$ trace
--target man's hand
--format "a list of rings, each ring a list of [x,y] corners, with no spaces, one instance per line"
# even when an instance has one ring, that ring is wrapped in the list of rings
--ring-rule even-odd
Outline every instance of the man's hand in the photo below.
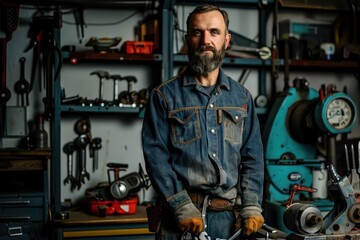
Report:
[[[249,206],[251,207],[246,207],[241,210],[240,213],[237,218],[235,224],[235,228],[239,230],[242,226],[244,229],[244,233],[247,237],[248,236],[256,232],[261,228],[265,221],[262,215],[261,214],[261,209],[257,207],[255,207]]]
[[[202,232],[204,227],[202,217],[200,211],[195,207],[193,203],[189,203],[175,210],[175,215],[177,223],[178,226],[181,231],[187,231],[193,234],[197,235]]]
[[[261,227],[264,223],[264,218],[261,216],[250,216],[246,219],[244,219],[244,225],[245,235],[249,236],[250,235],[253,233],[257,232]]]

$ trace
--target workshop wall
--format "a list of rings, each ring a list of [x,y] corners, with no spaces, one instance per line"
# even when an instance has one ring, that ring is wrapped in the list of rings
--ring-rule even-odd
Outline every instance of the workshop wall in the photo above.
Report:
[[[129,168],[123,174],[138,171],[139,162],[144,166],[142,153],[140,136],[142,124],[142,120],[136,116],[113,114],[104,114],[88,115],[90,119],[92,136],[102,138],[103,147],[99,151],[99,169],[93,172],[89,157],[87,165],[91,178],[78,190],[71,191],[69,185],[62,185],[61,191],[62,195],[62,200],[69,199],[74,203],[81,201],[87,188],[95,186],[98,182],[107,182],[106,163],[113,162],[129,164]],[[134,10],[112,9],[86,9],[84,13],[85,22],[84,37],[79,37],[72,13],[64,11],[63,18],[63,26],[61,30],[61,46],[70,45],[75,45],[77,50],[86,49],[85,44],[90,37],[122,37],[122,43],[127,40],[134,40],[136,33],[134,26],[144,17],[144,13],[138,12],[123,22],[120,21],[133,14]],[[98,97],[99,81],[91,72],[98,70],[105,70],[112,74],[133,75],[137,77],[138,81],[134,86],[134,90],[139,90],[148,87],[152,84],[148,76],[153,73],[150,67],[121,64],[97,64],[93,63],[73,65],[67,63],[63,65],[61,73],[61,84],[67,97],[78,95],[92,99]],[[30,79],[32,51],[24,52],[29,43],[28,32],[34,9],[21,7],[19,25],[8,45],[7,74],[8,88],[13,89],[13,85],[20,77],[20,68],[19,61],[20,57],[26,57],[25,78]],[[340,90],[346,85],[349,94],[360,107],[359,91],[360,87],[358,82],[351,73],[299,72],[291,72],[290,81],[297,77],[305,77],[310,81],[310,86],[318,89],[322,83],[328,84],[335,83]],[[256,11],[228,9],[230,18],[230,29],[257,41],[258,16]],[[45,91],[39,88],[39,83],[35,83],[34,88],[30,95],[30,106],[26,107],[28,121],[34,120],[37,113],[43,111],[42,99]],[[73,129],[76,121],[84,115],[80,114],[66,114],[63,119],[61,127],[61,146],[74,139],[76,135]],[[254,69],[245,84],[255,98],[258,94],[258,86],[257,73]],[[179,10],[179,23],[181,28],[185,29],[185,19],[190,9],[184,8]],[[104,90],[106,99],[112,99],[112,82],[105,81]],[[61,161],[61,182],[66,177],[66,155],[62,152]],[[242,70],[231,67],[225,69],[229,75],[238,80]],[[151,188],[145,191],[145,196],[139,192],[140,201],[150,201],[154,194]],[[8,147],[16,146],[19,138],[9,138],[4,140],[3,146]],[[359,119],[356,127],[349,137],[355,138],[360,136]],[[17,97],[14,93],[7,106],[19,106]],[[281,73],[276,85],[279,92],[283,89],[283,76]],[[271,18],[268,22],[268,45],[270,46],[271,27],[272,23]],[[183,43],[180,36],[177,43],[180,48]],[[267,85],[270,94],[270,77],[269,75]],[[49,122],[45,125],[49,133]],[[125,83],[119,87],[125,89]],[[180,49],[172,49],[176,52]]]

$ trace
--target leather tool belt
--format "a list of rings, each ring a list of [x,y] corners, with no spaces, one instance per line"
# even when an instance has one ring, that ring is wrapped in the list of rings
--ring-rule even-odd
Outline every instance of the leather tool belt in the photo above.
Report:
[[[226,199],[217,197],[215,196],[209,196],[209,198],[208,209],[214,211],[230,211],[234,210],[235,206],[233,203]],[[195,205],[199,207],[202,207],[204,199],[206,195],[202,194],[197,194],[191,193],[189,194],[190,198]]]

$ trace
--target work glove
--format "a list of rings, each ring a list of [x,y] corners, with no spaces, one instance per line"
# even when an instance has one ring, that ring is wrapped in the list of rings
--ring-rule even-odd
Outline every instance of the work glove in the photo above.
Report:
[[[195,206],[193,203],[188,203],[175,210],[175,216],[177,225],[180,230],[185,232],[186,231],[197,236],[200,233],[204,230],[203,222],[201,213],[200,212]]]
[[[241,228],[242,226],[243,228],[243,233],[247,236],[248,236],[256,232],[261,228],[264,223],[264,219],[262,215],[261,214],[261,209],[255,206],[250,206],[242,209],[240,211],[235,223],[235,228],[236,230]]]

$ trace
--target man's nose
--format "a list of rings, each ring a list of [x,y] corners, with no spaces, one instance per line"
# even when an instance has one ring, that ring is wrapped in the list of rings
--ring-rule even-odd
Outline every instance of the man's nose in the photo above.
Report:
[[[206,32],[204,32],[203,35],[202,40],[204,45],[209,45],[211,41],[211,37],[210,33]]]

